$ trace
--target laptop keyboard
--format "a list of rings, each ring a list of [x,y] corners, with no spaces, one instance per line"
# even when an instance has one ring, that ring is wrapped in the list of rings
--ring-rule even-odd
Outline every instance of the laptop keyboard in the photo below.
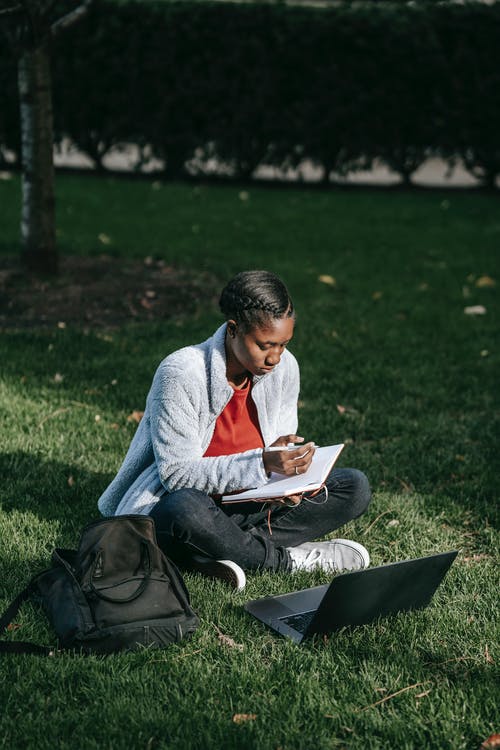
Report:
[[[294,629],[301,633],[304,633],[311,622],[317,610],[311,610],[311,611],[300,613],[279,618],[283,622]]]

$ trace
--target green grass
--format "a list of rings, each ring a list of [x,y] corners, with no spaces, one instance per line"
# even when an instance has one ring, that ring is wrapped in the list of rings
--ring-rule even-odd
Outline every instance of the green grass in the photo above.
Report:
[[[242,611],[246,599],[326,582],[325,574],[249,575],[246,591],[237,594],[191,573],[185,577],[202,624],[192,640],[163,651],[85,658],[62,653],[54,658],[4,657],[0,663],[0,747],[15,748],[245,748],[296,750],[419,748],[473,750],[499,727],[497,693],[498,632],[499,366],[499,258],[500,220],[497,197],[481,193],[362,191],[253,188],[193,186],[58,176],[58,234],[62,253],[157,256],[178,264],[212,271],[223,282],[241,268],[266,267],[281,274],[289,285],[300,315],[291,349],[302,363],[301,433],[320,443],[347,442],[341,462],[366,471],[375,494],[367,515],[339,532],[365,543],[376,564],[458,547],[460,555],[428,608],[298,646],[271,633]],[[134,324],[109,333],[72,329],[2,331],[0,342],[0,471],[0,608],[6,605],[35,572],[47,566],[53,546],[76,546],[80,528],[97,517],[96,500],[119,465],[135,428],[126,416],[142,407],[156,365],[169,351],[208,336],[221,319],[211,307],[202,315],[145,325]],[[0,183],[2,214],[1,252],[16,253],[19,185],[15,180]],[[42,613],[25,605],[10,638],[55,642]],[[485,316],[466,316],[465,305],[485,305]],[[476,286],[484,274],[497,280],[497,287]],[[231,720],[234,714],[256,715],[240,725]],[[335,286],[317,281],[323,273],[335,277]],[[219,632],[235,640],[234,648],[221,643]],[[103,232],[112,239],[104,248],[98,238]]]

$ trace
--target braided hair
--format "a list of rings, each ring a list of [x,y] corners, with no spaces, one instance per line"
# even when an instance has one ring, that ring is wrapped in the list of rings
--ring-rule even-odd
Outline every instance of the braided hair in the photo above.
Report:
[[[286,317],[291,318],[295,316],[293,303],[285,285],[277,276],[270,272],[261,270],[252,270],[239,273],[231,279],[222,291],[219,302],[219,306],[227,321],[231,319],[235,320],[245,333],[256,327],[264,327],[269,320]]]

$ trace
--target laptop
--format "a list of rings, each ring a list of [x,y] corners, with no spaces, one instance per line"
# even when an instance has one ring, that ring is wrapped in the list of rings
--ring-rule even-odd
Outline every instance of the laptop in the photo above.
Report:
[[[393,563],[338,575],[328,584],[281,595],[271,596],[250,601],[245,604],[245,610],[277,632],[299,643],[317,633],[324,634],[348,627],[369,623],[376,619],[400,612],[426,607],[456,557],[458,549],[420,558]]]

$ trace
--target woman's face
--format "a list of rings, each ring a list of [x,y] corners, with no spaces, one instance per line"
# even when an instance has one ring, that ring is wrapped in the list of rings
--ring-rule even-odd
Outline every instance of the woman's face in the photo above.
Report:
[[[287,345],[292,338],[294,329],[294,318],[284,317],[286,318],[270,319],[264,326],[254,328],[244,334],[234,321],[228,321],[228,334],[227,338],[228,356],[228,375],[248,370],[252,375],[263,375],[272,371],[279,362],[282,354]]]

